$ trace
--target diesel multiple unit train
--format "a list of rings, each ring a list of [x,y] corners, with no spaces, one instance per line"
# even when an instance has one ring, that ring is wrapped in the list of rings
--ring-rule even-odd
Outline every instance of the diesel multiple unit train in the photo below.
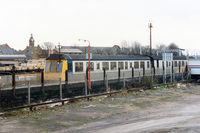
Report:
[[[127,78],[131,77],[132,76],[132,71],[134,71],[134,75],[136,77],[144,74],[147,76],[152,74],[152,70],[157,75],[162,75],[164,70],[166,74],[168,74],[172,72],[174,73],[181,72],[185,71],[185,70],[187,63],[187,58],[184,56],[174,56],[172,60],[168,61],[164,61],[161,56],[157,56],[135,55],[104,55],[92,54],[90,61],[91,80],[102,80],[106,70],[106,72],[108,79],[114,79],[118,78],[119,72],[119,68],[120,70],[121,76],[123,75]],[[86,73],[88,69],[88,58],[87,54],[51,54],[46,60],[44,71],[44,79],[46,80],[50,80],[54,81],[60,79],[63,81],[75,82],[84,81],[86,77]]]

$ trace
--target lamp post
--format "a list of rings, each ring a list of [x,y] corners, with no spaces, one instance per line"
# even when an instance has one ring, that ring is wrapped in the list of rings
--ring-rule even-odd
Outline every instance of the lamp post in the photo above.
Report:
[[[82,39],[79,39],[79,41],[81,41],[88,42],[89,44],[88,49],[89,47],[88,55],[89,53],[88,58],[89,56],[89,63],[88,70],[89,68],[88,72],[89,71],[88,84],[89,89],[91,89],[91,80],[90,67],[91,65],[90,64],[90,41]]]

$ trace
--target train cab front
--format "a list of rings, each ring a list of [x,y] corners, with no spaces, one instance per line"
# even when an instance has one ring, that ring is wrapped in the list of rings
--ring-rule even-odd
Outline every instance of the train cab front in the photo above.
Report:
[[[51,54],[50,57],[47,58],[45,62],[44,76],[45,82],[51,83],[52,82],[56,82],[60,80],[61,79],[62,81],[66,81],[66,77],[65,74],[68,69],[67,68],[67,59],[63,59],[62,56],[62,54]]]

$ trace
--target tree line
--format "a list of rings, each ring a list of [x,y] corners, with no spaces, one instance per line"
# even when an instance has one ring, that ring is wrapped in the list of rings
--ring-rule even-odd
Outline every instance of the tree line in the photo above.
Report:
[[[150,55],[150,46],[148,45],[144,46],[140,43],[136,41],[131,43],[127,41],[123,40],[124,41],[121,41],[119,45],[114,45],[113,47],[109,47],[101,48],[96,47],[96,49],[91,52],[94,54],[103,54],[114,55],[118,54],[131,55],[135,54]],[[52,43],[50,42],[45,42],[39,46],[44,50],[39,53],[40,55],[40,57],[48,57],[50,53],[50,51],[59,49]],[[174,43],[170,43],[169,45],[161,44],[156,45],[156,47],[151,50],[152,55],[157,55],[157,51],[160,50],[180,49],[178,45]],[[88,52],[88,48],[87,47],[83,47],[79,46],[76,44],[75,44],[70,47],[73,48],[80,49],[83,53],[87,53]],[[173,52],[173,53],[176,57],[178,54],[179,53]]]
[[[126,41],[122,41],[121,43],[120,54],[137,54],[150,55],[150,46],[148,45],[144,46],[140,43],[135,41],[136,42],[130,43],[129,43]],[[160,50],[165,50],[176,49],[180,49],[178,45],[174,43],[170,43],[169,45],[161,44],[156,45],[156,48],[153,48],[151,51],[152,55],[157,55],[157,51]],[[176,53],[174,53],[174,55],[179,55]]]

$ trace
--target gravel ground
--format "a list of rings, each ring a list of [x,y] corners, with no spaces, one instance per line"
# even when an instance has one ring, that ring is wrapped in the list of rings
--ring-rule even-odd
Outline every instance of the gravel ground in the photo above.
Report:
[[[81,133],[92,132],[103,133],[107,132],[120,133],[124,132],[128,133],[137,132],[159,133],[168,132],[200,132],[200,86],[193,84],[183,84],[178,87],[173,87],[167,88],[165,87],[155,88],[151,90],[143,91],[134,91],[127,94],[125,92],[120,95],[116,95],[109,97],[105,96],[94,98],[90,101],[79,101],[59,107],[50,108],[47,106],[43,106],[32,112],[25,109],[16,111],[8,112],[4,115],[0,117],[0,132],[73,132],[77,132]]]

